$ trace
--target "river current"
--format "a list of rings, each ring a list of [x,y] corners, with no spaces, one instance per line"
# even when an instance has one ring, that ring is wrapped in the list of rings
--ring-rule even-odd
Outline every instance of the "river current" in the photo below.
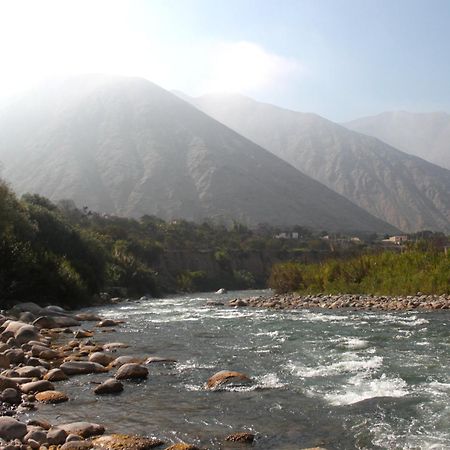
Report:
[[[95,342],[125,342],[131,347],[120,351],[116,355],[158,356],[177,359],[177,364],[150,364],[148,381],[138,383],[125,382],[125,390],[121,395],[96,397],[91,382],[104,380],[108,375],[79,376],[57,385],[59,389],[69,394],[71,401],[64,405],[44,405],[29,415],[47,418],[53,423],[86,420],[104,424],[109,432],[120,432],[159,437],[168,442],[186,441],[211,449],[223,448],[223,438],[233,432],[249,430],[256,433],[255,449],[291,450],[319,446],[329,449],[450,449],[450,314],[446,312],[388,312],[308,309],[281,312],[264,309],[206,306],[207,299],[226,301],[231,298],[259,295],[261,290],[225,294],[196,294],[113,305],[88,309],[108,318],[122,319],[127,322],[112,333],[96,333]],[[225,369],[245,372],[255,380],[255,385],[210,392],[204,389],[206,380],[217,371]]]

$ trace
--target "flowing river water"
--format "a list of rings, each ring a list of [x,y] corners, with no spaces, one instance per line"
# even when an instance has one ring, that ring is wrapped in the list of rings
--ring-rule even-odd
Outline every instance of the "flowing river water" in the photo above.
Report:
[[[196,294],[88,309],[110,318],[127,321],[113,333],[96,333],[95,342],[122,342],[130,344],[130,348],[116,353],[149,356],[155,355],[177,359],[177,364],[150,364],[148,381],[138,383],[125,382],[125,390],[121,395],[96,397],[91,382],[109,377],[102,374],[73,377],[57,386],[71,396],[68,404],[39,406],[39,411],[28,415],[48,418],[52,423],[85,420],[104,424],[109,432],[121,432],[160,437],[168,442],[182,440],[211,449],[223,448],[223,438],[233,432],[248,430],[256,433],[255,449],[291,450],[316,446],[337,449],[450,449],[450,312],[394,312],[302,309],[293,311],[206,306],[207,299],[226,301],[231,298],[259,295],[261,290],[225,294]],[[254,386],[207,392],[205,381],[216,372],[224,369],[243,371],[255,380]]]

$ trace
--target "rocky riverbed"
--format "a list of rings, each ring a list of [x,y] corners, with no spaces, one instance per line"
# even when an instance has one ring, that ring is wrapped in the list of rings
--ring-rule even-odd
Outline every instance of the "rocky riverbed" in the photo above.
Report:
[[[86,313],[72,314],[57,306],[41,307],[32,303],[23,303],[16,306],[0,315],[0,366],[2,370],[0,377],[0,448],[5,450],[54,449],[70,450],[95,448],[108,449],[128,449],[143,450],[153,448],[176,450],[195,450],[200,448],[195,445],[183,442],[167,443],[154,436],[141,436],[122,434],[106,433],[103,424],[85,422],[81,416],[77,422],[57,423],[58,408],[70,407],[71,392],[58,391],[58,383],[76,376],[86,376],[86,383],[93,383],[92,396],[121,395],[127,388],[127,383],[135,381],[146,382],[151,366],[157,364],[174,364],[175,360],[162,357],[137,357],[126,354],[127,345],[119,342],[97,343],[94,336],[98,333],[113,332],[115,327],[127,326],[122,320],[103,319],[95,314]],[[252,379],[244,373],[224,370],[214,374],[205,382],[204,390],[220,390],[223,386],[239,385],[252,383]],[[26,411],[38,410],[44,404],[55,404],[55,421],[51,422],[37,417],[25,422],[20,419]],[[224,445],[251,444],[254,439],[254,433],[238,430],[223,438]],[[111,372],[112,376],[100,383],[90,381],[89,375]]]
[[[247,307],[268,308],[278,310],[290,309],[311,308],[334,309],[347,308],[357,310],[405,311],[420,310],[445,310],[450,309],[450,295],[426,295],[419,293],[412,296],[385,296],[363,295],[344,294],[330,295],[325,294],[309,295],[300,295],[293,293],[288,294],[279,294],[268,296],[261,296],[245,298],[236,298],[229,301],[228,305],[232,307]]]

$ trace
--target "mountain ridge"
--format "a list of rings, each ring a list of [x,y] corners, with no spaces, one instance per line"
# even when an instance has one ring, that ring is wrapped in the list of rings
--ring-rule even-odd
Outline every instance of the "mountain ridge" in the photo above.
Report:
[[[281,226],[300,225],[333,231],[396,232],[395,228],[372,216],[349,201],[299,171],[284,161],[156,85],[140,78],[86,76],[62,81],[24,96],[11,106],[0,111],[0,159],[4,165],[4,176],[18,192],[36,192],[55,200],[71,197],[77,204],[102,212],[124,216],[138,217],[146,214],[155,215],[167,220],[180,219],[199,221],[209,218],[228,222],[235,220],[251,226],[265,222]]]
[[[376,138],[355,132],[315,114],[298,112],[259,102],[240,95],[215,94],[192,98],[193,104],[216,119],[290,163],[295,167],[349,199],[375,216],[392,224],[398,228],[410,232],[428,229],[435,231],[450,231],[450,171],[394,148]]]
[[[373,136],[405,152],[422,158],[450,170],[450,114],[443,111],[439,111],[428,113],[414,113],[406,111],[387,111],[376,115],[365,117],[341,124],[349,129]]]

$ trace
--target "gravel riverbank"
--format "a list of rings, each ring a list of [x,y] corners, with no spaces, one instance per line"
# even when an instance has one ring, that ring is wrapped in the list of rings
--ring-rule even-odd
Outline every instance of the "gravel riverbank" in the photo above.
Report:
[[[344,294],[329,295],[325,294],[309,295],[300,295],[293,293],[287,294],[277,294],[267,297],[263,296],[246,298],[237,298],[227,302],[230,307],[251,307],[277,309],[323,308],[328,309],[351,308],[351,309],[372,310],[395,311],[422,310],[441,310],[450,309],[450,294],[438,295],[426,295],[419,293],[412,296],[383,296]]]

